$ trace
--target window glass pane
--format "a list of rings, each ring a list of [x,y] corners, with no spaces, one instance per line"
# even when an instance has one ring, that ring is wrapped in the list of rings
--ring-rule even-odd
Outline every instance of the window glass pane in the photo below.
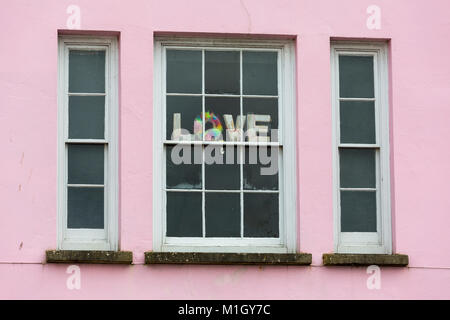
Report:
[[[228,140],[226,133],[227,128],[230,129],[237,128],[238,117],[240,114],[240,98],[220,97],[205,97],[205,112],[209,112],[211,116],[214,115],[217,117],[218,121],[215,122],[210,120],[205,123],[205,140],[221,140],[215,136],[220,132],[222,136],[222,140]],[[228,120],[232,120],[232,123],[226,123],[224,115],[229,115]],[[212,131],[213,128],[216,128],[217,130]],[[222,127],[221,131],[218,127]]]
[[[70,50],[69,57],[69,92],[74,93],[105,93],[105,51],[72,50]]]
[[[341,143],[368,143],[366,144],[376,143],[375,126],[375,114],[374,101],[340,101],[340,137]]]
[[[341,191],[341,232],[377,232],[376,221],[376,192],[364,191]]]
[[[68,144],[68,184],[104,184],[104,144],[97,145],[83,144]]]
[[[205,92],[211,94],[220,94],[224,93],[231,94],[240,94],[240,53],[237,51],[205,51]]]
[[[173,237],[202,237],[202,196],[201,192],[167,192],[167,228],[166,235]]]
[[[374,83],[373,56],[351,56],[339,55],[339,77],[340,97],[357,98],[374,98]]]
[[[166,117],[167,115],[166,129],[167,127],[166,135],[167,139],[171,140],[174,128],[174,121],[178,123],[176,126],[179,124],[180,128],[186,130],[186,132],[180,132],[183,134],[194,134],[194,126],[195,122],[198,122],[197,118],[201,120],[202,106],[202,97],[178,96],[167,96]],[[200,141],[201,139],[201,129],[200,131]],[[174,116],[175,114],[179,114],[179,116]],[[180,140],[178,138],[173,140]],[[179,120],[176,118],[179,117]],[[200,126],[201,128],[201,121]]]
[[[206,237],[240,237],[240,193],[205,193],[205,217]]]
[[[69,138],[74,139],[104,139],[105,125],[105,96],[69,96]]]
[[[166,149],[166,184],[167,188],[176,189],[202,189],[202,172],[201,163],[202,155],[201,146],[180,145],[180,144],[175,146],[168,146]]]
[[[279,152],[278,148],[264,147],[245,147],[245,162],[243,166],[243,180],[244,178],[243,186],[245,190],[278,190],[278,175],[279,169],[278,152]],[[265,168],[262,172],[262,168]]]
[[[187,50],[167,50],[166,58],[167,60],[166,87],[167,92],[172,93],[201,93],[202,89],[202,55],[201,51]]]
[[[75,229],[83,228],[96,229],[104,229],[104,189],[95,187],[91,188],[72,187],[68,187],[68,214],[67,227]]]
[[[278,95],[277,84],[277,52],[267,52],[245,51],[243,53],[243,93],[247,95]]]
[[[340,182],[342,188],[375,188],[376,186],[375,149],[363,149],[343,148],[339,150],[340,158]]]
[[[240,167],[238,162],[239,156],[238,148],[231,146],[209,146],[205,148],[205,159],[211,158],[211,161],[205,162],[205,188],[208,190],[228,190],[232,189],[236,190],[240,190]],[[220,158],[222,163],[213,160]],[[207,164],[213,161],[215,162],[212,164]]]
[[[272,129],[278,129],[278,98],[243,98],[243,112],[246,117],[246,126],[247,134],[249,134],[249,129],[254,128],[255,132],[258,136],[265,136],[269,137],[271,142],[277,142],[278,140],[277,135],[273,134]],[[263,133],[261,129],[268,129],[267,133]],[[254,120],[253,122],[251,116],[255,116]],[[250,141],[248,136],[246,138],[246,141]]]
[[[278,194],[272,194],[244,193],[244,237],[271,237],[275,238],[279,237],[279,218],[278,205],[279,199]]]

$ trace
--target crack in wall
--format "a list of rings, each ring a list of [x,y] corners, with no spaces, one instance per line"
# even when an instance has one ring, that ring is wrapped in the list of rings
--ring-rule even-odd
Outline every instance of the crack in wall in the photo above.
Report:
[[[240,0],[240,3],[244,10],[247,16],[248,22],[248,33],[250,33],[252,28],[252,25],[251,16],[245,4],[244,5],[244,0]]]

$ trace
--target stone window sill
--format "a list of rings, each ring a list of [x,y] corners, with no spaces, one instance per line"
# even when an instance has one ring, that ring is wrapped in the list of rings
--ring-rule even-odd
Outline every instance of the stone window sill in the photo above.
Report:
[[[215,253],[193,252],[145,252],[145,264],[191,264],[214,265],[310,265],[312,260],[311,254],[306,253],[286,254],[264,253]]]
[[[128,251],[95,251],[73,250],[47,250],[46,253],[46,263],[82,263],[105,264],[131,264],[133,259],[132,252]]]
[[[398,254],[340,254],[333,253],[329,254],[323,254],[323,266],[366,266],[371,265],[388,266],[403,267],[408,265],[409,261],[408,255]]]

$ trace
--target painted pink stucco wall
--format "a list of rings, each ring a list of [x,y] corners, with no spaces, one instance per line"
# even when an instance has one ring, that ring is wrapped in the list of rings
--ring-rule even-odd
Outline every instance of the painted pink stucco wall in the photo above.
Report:
[[[63,0],[0,0],[0,298],[213,298],[258,299],[325,298],[450,298],[450,2],[446,0],[340,0],[227,0],[163,1]],[[296,36],[297,81],[298,175],[298,249],[313,254],[313,264],[307,267],[207,266],[145,266],[143,252],[152,249],[152,170],[153,40],[154,32],[182,32],[224,34],[261,34]],[[44,264],[45,250],[56,248],[57,130],[57,31],[67,29],[67,8],[71,3],[81,7],[81,30],[114,31],[120,34],[120,248],[134,252],[134,265],[128,266],[81,265],[81,290],[69,290],[66,286],[66,265]],[[391,174],[394,251],[409,255],[410,265],[406,268],[381,268],[381,290],[368,290],[366,268],[321,266],[321,254],[333,251],[332,184],[332,143],[330,89],[330,38],[373,38],[390,40]],[[366,8],[373,3],[381,8],[381,30],[368,30]]]

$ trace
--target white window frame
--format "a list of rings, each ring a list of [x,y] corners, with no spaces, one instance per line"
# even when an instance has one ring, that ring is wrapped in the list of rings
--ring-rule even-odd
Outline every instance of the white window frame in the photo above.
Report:
[[[293,40],[261,40],[213,38],[156,37],[154,44],[154,64],[153,149],[154,158],[153,167],[153,250],[159,252],[244,252],[267,253],[296,253],[296,217],[297,213],[296,196],[296,145],[295,70],[295,49]],[[275,241],[268,239],[250,238],[246,240],[239,239],[216,238],[209,241],[185,238],[172,239],[168,241],[164,234],[165,226],[165,163],[163,143],[165,138],[165,80],[165,48],[171,47],[215,49],[220,48],[225,50],[234,48],[254,50],[275,50],[279,52],[278,59],[279,112],[280,126],[279,138],[282,143],[282,161],[280,165],[279,203],[280,237]]]
[[[333,124],[333,175],[334,229],[334,249],[336,253],[377,254],[392,254],[391,208],[390,193],[389,116],[388,77],[388,46],[386,42],[350,42],[336,41],[331,43],[332,112]],[[339,94],[339,54],[374,57],[374,80],[376,144],[356,144],[340,143]],[[339,148],[352,146],[358,148],[376,148],[376,177],[377,199],[377,232],[340,232],[340,181]],[[361,101],[365,99],[361,98],[356,100]],[[350,98],[340,98],[344,100]]]
[[[58,216],[57,249],[62,250],[97,250],[118,251],[118,245],[118,42],[116,37],[71,36],[61,35],[58,40],[58,161],[58,193],[57,200]],[[68,139],[68,79],[69,53],[70,49],[90,50],[94,49],[105,50],[105,139]],[[67,229],[67,163],[68,159],[67,146],[68,142],[74,143],[105,144],[104,171],[104,210],[105,214],[104,221],[104,229]]]

